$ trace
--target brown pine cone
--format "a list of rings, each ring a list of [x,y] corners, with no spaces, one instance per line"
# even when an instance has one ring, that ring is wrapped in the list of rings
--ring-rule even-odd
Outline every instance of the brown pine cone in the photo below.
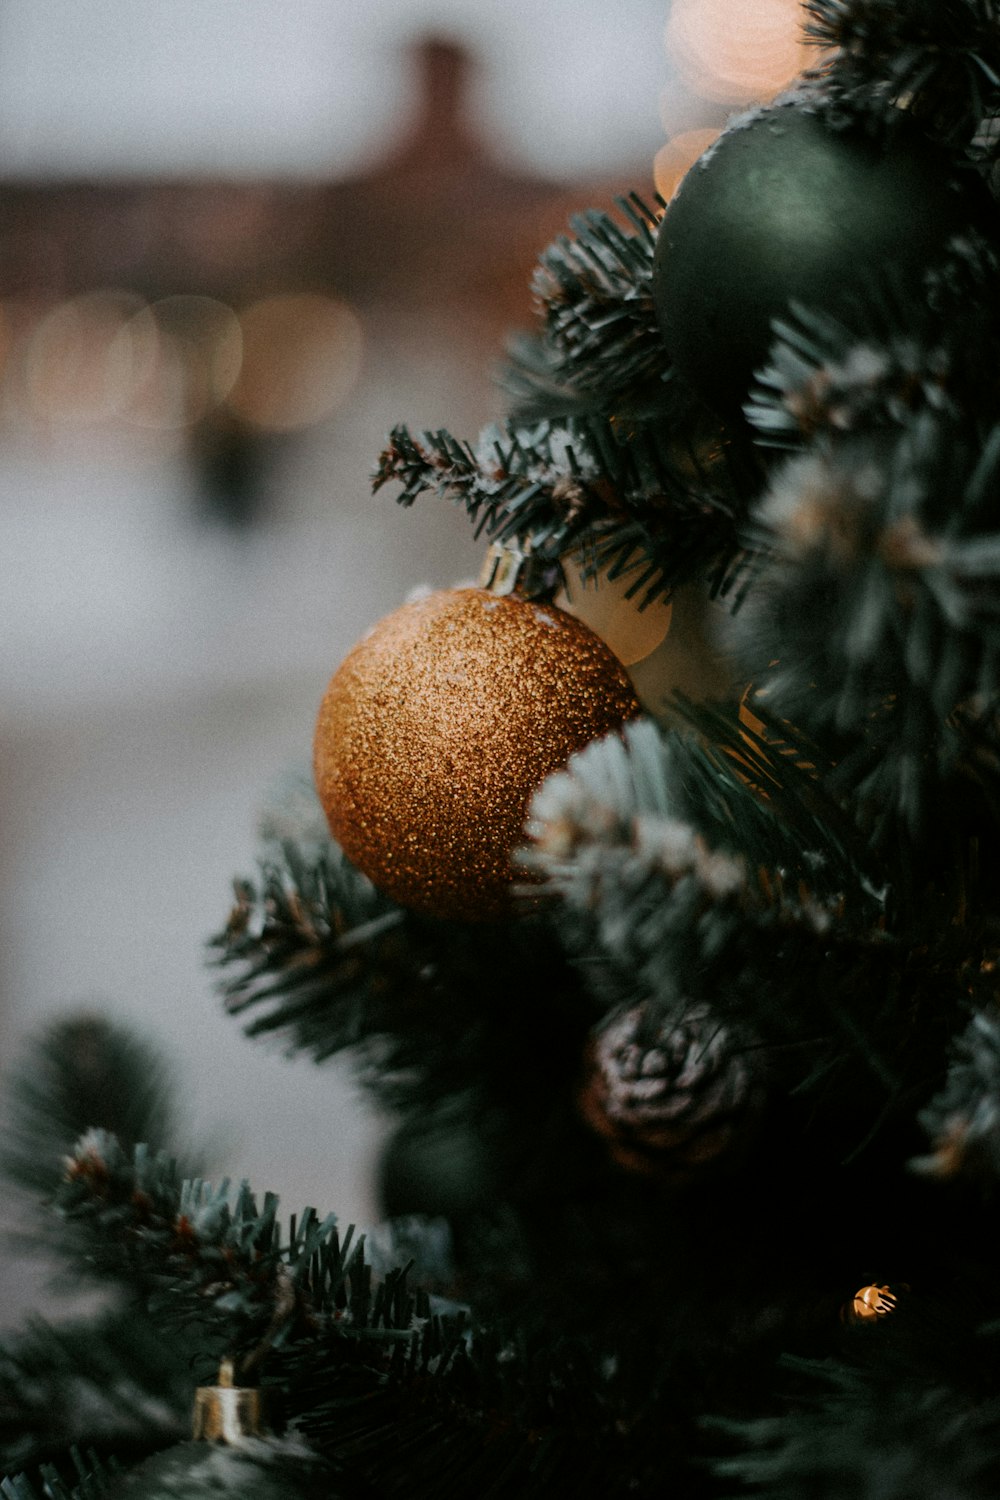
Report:
[[[704,1005],[693,1005],[676,1021],[666,1024],[652,1017],[644,1003],[619,1014],[594,1034],[586,1051],[584,1080],[578,1098],[581,1114],[590,1127],[607,1141],[611,1157],[629,1172],[656,1177],[673,1185],[693,1180],[706,1169],[738,1160],[763,1102],[763,1092],[745,1045]]]

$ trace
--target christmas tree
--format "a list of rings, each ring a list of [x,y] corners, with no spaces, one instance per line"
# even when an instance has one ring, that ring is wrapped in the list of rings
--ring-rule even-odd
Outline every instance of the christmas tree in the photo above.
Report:
[[[259,875],[243,881],[213,952],[227,1006],[250,1030],[319,1060],[349,1050],[364,1086],[399,1119],[381,1169],[389,1226],[372,1245],[311,1209],[284,1221],[272,1196],[205,1182],[175,1156],[168,1090],[157,1058],[118,1027],[70,1021],[46,1035],[23,1078],[6,1148],[6,1173],[44,1199],[37,1242],[100,1293],[94,1317],[71,1327],[34,1324],[0,1351],[0,1435],[11,1500],[187,1495],[395,1497],[738,1496],[980,1500],[1000,1488],[1000,1288],[995,1267],[1000,1140],[1000,879],[993,866],[1000,837],[1000,229],[995,198],[1000,137],[1000,9],[995,0],[809,0],[806,27],[819,61],[784,97],[732,121],[667,204],[624,200],[617,215],[585,214],[542,257],[535,281],[540,326],[510,350],[511,418],[477,442],[396,428],[375,475],[409,505],[428,492],[449,495],[493,544],[480,586],[417,597],[375,627],[334,674],[315,728],[316,783],[270,815]],[[664,694],[625,672],[590,607],[617,585],[644,615],[700,590],[723,625],[712,696]]]

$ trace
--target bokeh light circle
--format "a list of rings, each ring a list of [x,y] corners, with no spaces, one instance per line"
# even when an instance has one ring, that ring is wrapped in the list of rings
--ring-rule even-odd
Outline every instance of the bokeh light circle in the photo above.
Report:
[[[24,350],[22,376],[27,413],[33,418],[47,423],[84,426],[103,422],[120,414],[129,404],[137,373],[137,356],[126,331],[142,300],[126,291],[98,291],[66,300],[43,314],[31,332]]]
[[[673,197],[686,173],[719,136],[720,130],[712,128],[685,131],[673,136],[655,155],[653,169],[654,181],[658,193],[667,201]]]
[[[258,427],[274,431],[288,431],[312,425],[329,416],[351,394],[360,373],[363,342],[362,324],[353,310],[342,301],[318,293],[273,294],[249,306],[241,316],[243,359],[240,374],[229,395],[228,405],[239,417]]]
[[[137,312],[127,330],[140,378],[136,379],[127,415],[136,425],[162,430],[191,426],[225,399],[239,375],[242,362],[242,336],[239,321],[233,309],[217,299],[198,295],[173,295]]]
[[[684,85],[703,99],[732,104],[766,101],[788,86],[815,56],[802,40],[802,7],[798,0],[674,0],[666,28],[666,48]]]

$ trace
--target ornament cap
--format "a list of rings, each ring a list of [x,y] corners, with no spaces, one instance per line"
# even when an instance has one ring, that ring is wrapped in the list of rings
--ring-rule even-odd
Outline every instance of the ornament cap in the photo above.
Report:
[[[551,560],[534,555],[530,538],[511,538],[491,543],[484,558],[478,580],[478,587],[500,598],[513,596],[528,600],[551,600],[563,583],[563,572],[559,565]]]
[[[503,598],[517,591],[524,581],[524,576],[531,549],[527,544],[523,547],[513,542],[492,542],[489,547],[483,562],[479,577],[479,586]]]
[[[193,1415],[193,1437],[198,1441],[237,1445],[246,1439],[271,1436],[271,1428],[267,1418],[265,1395],[259,1388],[235,1386],[233,1361],[227,1358],[221,1362],[217,1385],[196,1388]]]

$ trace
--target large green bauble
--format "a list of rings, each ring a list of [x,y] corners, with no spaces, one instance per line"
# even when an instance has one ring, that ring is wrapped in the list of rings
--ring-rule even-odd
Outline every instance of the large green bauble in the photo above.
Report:
[[[679,373],[723,416],[735,416],[746,399],[754,371],[765,364],[773,335],[770,321],[787,313],[790,301],[835,314],[849,312],[852,301],[878,281],[920,297],[925,273],[941,260],[950,237],[974,226],[991,231],[996,210],[981,179],[970,173],[956,179],[954,163],[905,120],[880,139],[857,128],[836,130],[799,104],[777,105],[730,127],[686,175],[659,228],[654,269],[656,310],[667,349]]]
[[[407,1121],[390,1137],[383,1150],[377,1172],[380,1207],[386,1217],[393,1218],[415,1215],[445,1218],[458,1229],[470,1219],[484,1214],[496,1202],[497,1174],[487,1144],[463,1121],[431,1117],[422,1121]]]

